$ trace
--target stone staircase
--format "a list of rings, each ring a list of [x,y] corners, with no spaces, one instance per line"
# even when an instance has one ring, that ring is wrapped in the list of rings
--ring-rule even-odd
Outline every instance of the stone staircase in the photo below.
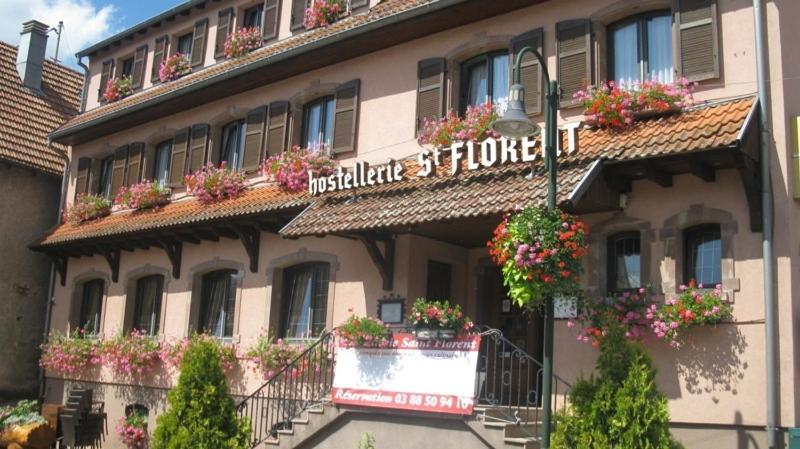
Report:
[[[492,407],[476,406],[473,416],[465,418],[465,422],[470,429],[482,439],[496,449],[540,449],[538,434],[541,430],[541,410],[532,408],[517,410],[500,406]]]
[[[291,420],[291,427],[287,429],[279,429],[276,436],[265,440],[262,445],[258,446],[262,449],[288,449],[293,448],[301,444],[319,432],[325,427],[333,422],[340,416],[346,412],[334,406],[330,402],[326,402],[311,407],[305,410],[297,417]]]

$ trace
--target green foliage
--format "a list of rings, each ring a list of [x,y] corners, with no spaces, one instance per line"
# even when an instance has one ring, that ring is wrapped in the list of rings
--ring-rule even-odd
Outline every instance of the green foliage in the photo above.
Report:
[[[681,448],[680,444],[673,440],[669,432],[669,415],[665,396],[657,390],[655,383],[655,371],[648,356],[638,344],[628,341],[619,326],[611,326],[601,345],[601,353],[597,361],[598,376],[579,380],[574,386],[570,395],[572,406],[571,411],[556,416],[556,429],[552,441],[552,449],[672,449]]]
[[[16,406],[8,406],[0,407],[0,430],[7,427],[18,426],[22,426],[35,423],[42,424],[47,422],[42,416],[38,414],[38,406],[35,400],[23,400],[18,402]]]
[[[158,418],[157,425],[151,445],[152,449],[245,449],[248,445],[250,426],[247,421],[237,417],[233,400],[229,395],[226,379],[220,363],[220,348],[206,339],[193,339],[187,349],[180,366],[180,374],[177,385],[168,394],[168,410]]]
[[[374,436],[371,432],[367,432],[363,434],[356,447],[356,449],[375,449],[375,440]]]

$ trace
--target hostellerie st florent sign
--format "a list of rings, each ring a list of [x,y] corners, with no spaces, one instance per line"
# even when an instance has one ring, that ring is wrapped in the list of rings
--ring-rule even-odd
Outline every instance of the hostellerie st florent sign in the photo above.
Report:
[[[423,177],[435,175],[438,167],[445,165],[445,153],[450,153],[449,168],[451,174],[455,175],[460,172],[466,160],[466,170],[475,170],[485,167],[521,162],[533,162],[544,154],[539,139],[525,138],[518,140],[488,138],[480,142],[455,142],[448,148],[425,149],[419,153],[416,160],[420,168],[416,175]],[[351,169],[338,168],[332,173],[322,177],[309,170],[309,193],[312,195],[397,182],[405,179],[405,165],[393,159],[389,159],[385,165],[373,166],[364,161],[357,161]],[[567,154],[574,153],[578,148],[577,132],[580,122],[563,125],[560,131],[567,134]],[[558,153],[561,154],[561,148],[557,148]],[[560,145],[561,139],[557,139]]]

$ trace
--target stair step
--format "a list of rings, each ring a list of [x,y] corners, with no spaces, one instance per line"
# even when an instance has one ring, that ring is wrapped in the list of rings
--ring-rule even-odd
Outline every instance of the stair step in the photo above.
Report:
[[[525,423],[527,424],[515,425],[507,425],[504,430],[504,436],[507,438],[538,438],[541,431],[541,423]]]
[[[505,437],[504,442],[509,445],[521,447],[525,449],[539,449],[539,443],[538,439],[534,438],[521,438]]]
[[[543,413],[542,408],[523,408],[519,409],[514,407],[487,407],[482,410],[483,417],[488,420],[492,420],[510,422],[516,422],[517,419],[522,422],[535,422],[541,420]]]
[[[294,429],[290,429],[292,428],[288,429],[279,429],[277,430],[277,434],[282,435],[293,435],[294,433]]]
[[[291,420],[292,424],[297,424],[306,425],[309,423],[309,419],[307,418],[301,418],[297,417],[299,418],[294,418]]]

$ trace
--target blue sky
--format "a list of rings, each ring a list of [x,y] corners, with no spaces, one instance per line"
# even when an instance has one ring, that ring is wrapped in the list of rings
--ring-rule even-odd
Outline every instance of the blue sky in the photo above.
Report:
[[[184,2],[184,0],[0,0],[0,40],[17,45],[22,23],[33,18],[54,27],[61,21],[65,24],[58,58],[65,64],[74,68],[78,68],[74,55],[78,51],[174,6]],[[48,54],[52,57],[55,51],[56,41],[55,34],[51,34],[48,46]]]

